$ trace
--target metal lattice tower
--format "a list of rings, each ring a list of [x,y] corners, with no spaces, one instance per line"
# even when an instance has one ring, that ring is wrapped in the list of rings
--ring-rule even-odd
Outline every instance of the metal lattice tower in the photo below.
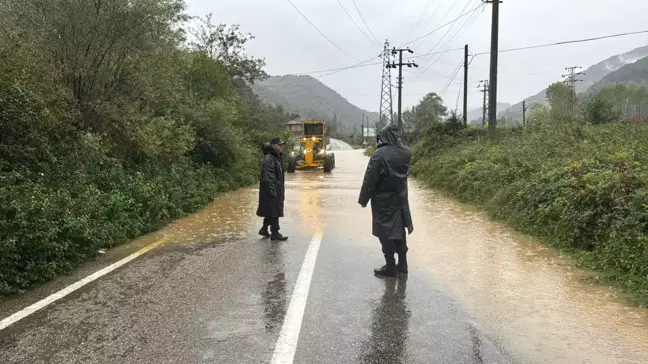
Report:
[[[393,119],[392,96],[392,89],[391,68],[389,67],[392,56],[388,41],[385,41],[384,50],[381,56],[383,60],[382,75],[381,97],[380,108],[380,118],[377,124],[377,128],[379,129],[387,125],[392,123]]]
[[[577,79],[577,76],[586,74],[582,72],[576,72],[576,69],[581,68],[580,66],[575,66],[573,67],[569,67],[565,68],[568,72],[567,74],[563,74],[562,77],[566,78],[564,82],[568,87],[570,92],[569,99],[569,106],[571,115],[573,116],[575,112],[576,94],[576,82],[582,81],[581,79]]]
[[[486,126],[487,122],[487,116],[489,115],[488,111],[489,103],[489,81],[487,80],[480,80],[479,83],[478,87],[483,94],[483,107],[482,126]]]

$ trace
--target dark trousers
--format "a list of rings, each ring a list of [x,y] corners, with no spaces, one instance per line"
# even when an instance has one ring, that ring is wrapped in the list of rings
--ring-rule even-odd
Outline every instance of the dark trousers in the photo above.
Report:
[[[406,232],[404,232],[404,239],[382,239],[384,238],[379,239],[382,246],[382,252],[387,256],[393,257],[395,253],[400,254],[406,254],[408,250],[406,238]]]
[[[269,226],[272,233],[278,233],[279,229],[280,229],[279,222],[279,217],[265,217],[263,221],[263,228],[265,229]]]

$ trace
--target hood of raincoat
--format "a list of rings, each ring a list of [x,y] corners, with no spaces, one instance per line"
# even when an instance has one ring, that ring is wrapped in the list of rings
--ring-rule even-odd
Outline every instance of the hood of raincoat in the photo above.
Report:
[[[274,151],[274,149],[270,143],[271,142],[265,142],[262,146],[262,151],[264,155],[270,153]]]
[[[378,138],[378,148],[382,147],[387,145],[398,146],[402,145],[402,143],[398,127],[392,124],[389,124],[380,131]]]

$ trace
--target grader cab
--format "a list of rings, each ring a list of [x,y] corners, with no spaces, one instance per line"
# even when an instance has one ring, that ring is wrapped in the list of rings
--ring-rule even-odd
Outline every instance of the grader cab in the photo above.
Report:
[[[299,148],[291,152],[291,156],[287,168],[287,173],[293,173],[297,170],[323,168],[324,173],[330,173],[335,167],[335,157],[333,153],[327,153],[327,146],[326,125],[324,120],[305,120],[302,124],[302,132],[300,138]]]

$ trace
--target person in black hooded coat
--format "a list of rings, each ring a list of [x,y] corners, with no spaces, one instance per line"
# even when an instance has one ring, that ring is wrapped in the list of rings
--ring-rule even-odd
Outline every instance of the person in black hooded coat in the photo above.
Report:
[[[397,125],[390,124],[379,132],[377,148],[369,160],[359,198],[359,204],[364,208],[371,199],[372,219],[372,234],[380,240],[387,265],[373,271],[376,275],[394,277],[398,273],[408,273],[406,254],[408,250],[406,239],[406,228],[410,235],[414,229],[408,201],[408,171],[412,155],[411,150],[402,144]],[[398,266],[395,261],[395,252],[399,257]]]
[[[284,142],[279,138],[274,138],[269,143],[265,143],[263,147],[264,157],[264,161],[261,167],[260,174],[259,201],[257,212],[257,216],[264,217],[263,226],[259,232],[259,234],[265,237],[269,237],[273,240],[286,240],[288,238],[279,233],[279,218],[284,216],[284,167],[282,154]],[[270,226],[271,233],[267,233]]]

